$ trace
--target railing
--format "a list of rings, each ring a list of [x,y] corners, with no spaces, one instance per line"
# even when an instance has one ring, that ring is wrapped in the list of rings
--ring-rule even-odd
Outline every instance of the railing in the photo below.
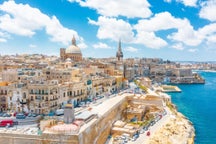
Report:
[[[39,95],[37,94],[44,95],[48,95],[48,93],[39,93],[35,92],[31,92],[28,94]]]

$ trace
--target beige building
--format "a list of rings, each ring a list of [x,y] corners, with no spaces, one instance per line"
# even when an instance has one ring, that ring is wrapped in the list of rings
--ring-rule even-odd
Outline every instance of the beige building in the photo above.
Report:
[[[0,82],[0,111],[6,111],[8,107],[7,99],[8,97],[8,82]]]
[[[76,40],[74,36],[72,39],[72,46],[71,44],[68,48],[64,49],[66,48],[61,48],[60,51],[60,56],[62,60],[65,60],[69,58],[74,61],[77,62],[82,61],[82,54],[80,49],[76,44]]]
[[[70,101],[71,100],[72,100],[74,105],[76,105],[80,103],[82,101],[86,100],[87,98],[87,94],[86,87],[87,89],[86,83],[82,82],[69,82],[71,83],[66,83],[67,87],[67,95]]]
[[[30,104],[29,102],[30,111],[32,112],[41,114],[42,113],[48,113],[51,111],[55,111],[58,107],[58,82],[57,80],[55,80],[50,81],[43,81],[45,82],[36,81],[29,83],[28,87],[29,93],[29,98]]]
[[[23,111],[28,113],[29,111],[28,104],[26,103],[30,102],[28,100],[28,90],[26,84],[17,82],[17,83],[10,84],[10,87],[8,89],[8,109],[9,109],[14,112],[19,112]]]
[[[47,80],[52,80],[54,79],[59,81],[59,83],[70,81],[71,81],[72,75],[72,70],[58,69],[54,68],[52,69],[48,68],[50,69],[44,69],[43,73],[44,73]]]

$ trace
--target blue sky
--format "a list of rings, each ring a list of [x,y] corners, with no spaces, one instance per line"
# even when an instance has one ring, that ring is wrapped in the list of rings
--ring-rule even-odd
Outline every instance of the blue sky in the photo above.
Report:
[[[216,0],[210,0],[206,1],[200,0],[125,0],[16,0],[4,1],[0,0],[0,55],[8,54],[39,53],[50,55],[59,55],[59,49],[63,47],[66,48],[70,45],[73,35],[76,37],[78,45],[81,49],[84,57],[111,57],[115,56],[119,39],[121,39],[123,52],[125,58],[140,57],[154,58],[157,57],[172,60],[215,61],[216,56]]]

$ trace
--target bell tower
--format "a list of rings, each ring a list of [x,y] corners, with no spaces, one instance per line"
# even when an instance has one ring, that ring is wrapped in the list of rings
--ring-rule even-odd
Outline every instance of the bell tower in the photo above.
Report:
[[[121,47],[121,40],[119,40],[118,50],[116,54],[117,61],[123,61],[123,53]]]

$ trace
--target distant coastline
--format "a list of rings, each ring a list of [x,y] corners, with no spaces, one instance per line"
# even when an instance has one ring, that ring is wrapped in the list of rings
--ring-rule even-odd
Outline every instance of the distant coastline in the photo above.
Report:
[[[214,72],[215,74],[216,70],[195,70],[197,73],[197,71],[204,72]]]

